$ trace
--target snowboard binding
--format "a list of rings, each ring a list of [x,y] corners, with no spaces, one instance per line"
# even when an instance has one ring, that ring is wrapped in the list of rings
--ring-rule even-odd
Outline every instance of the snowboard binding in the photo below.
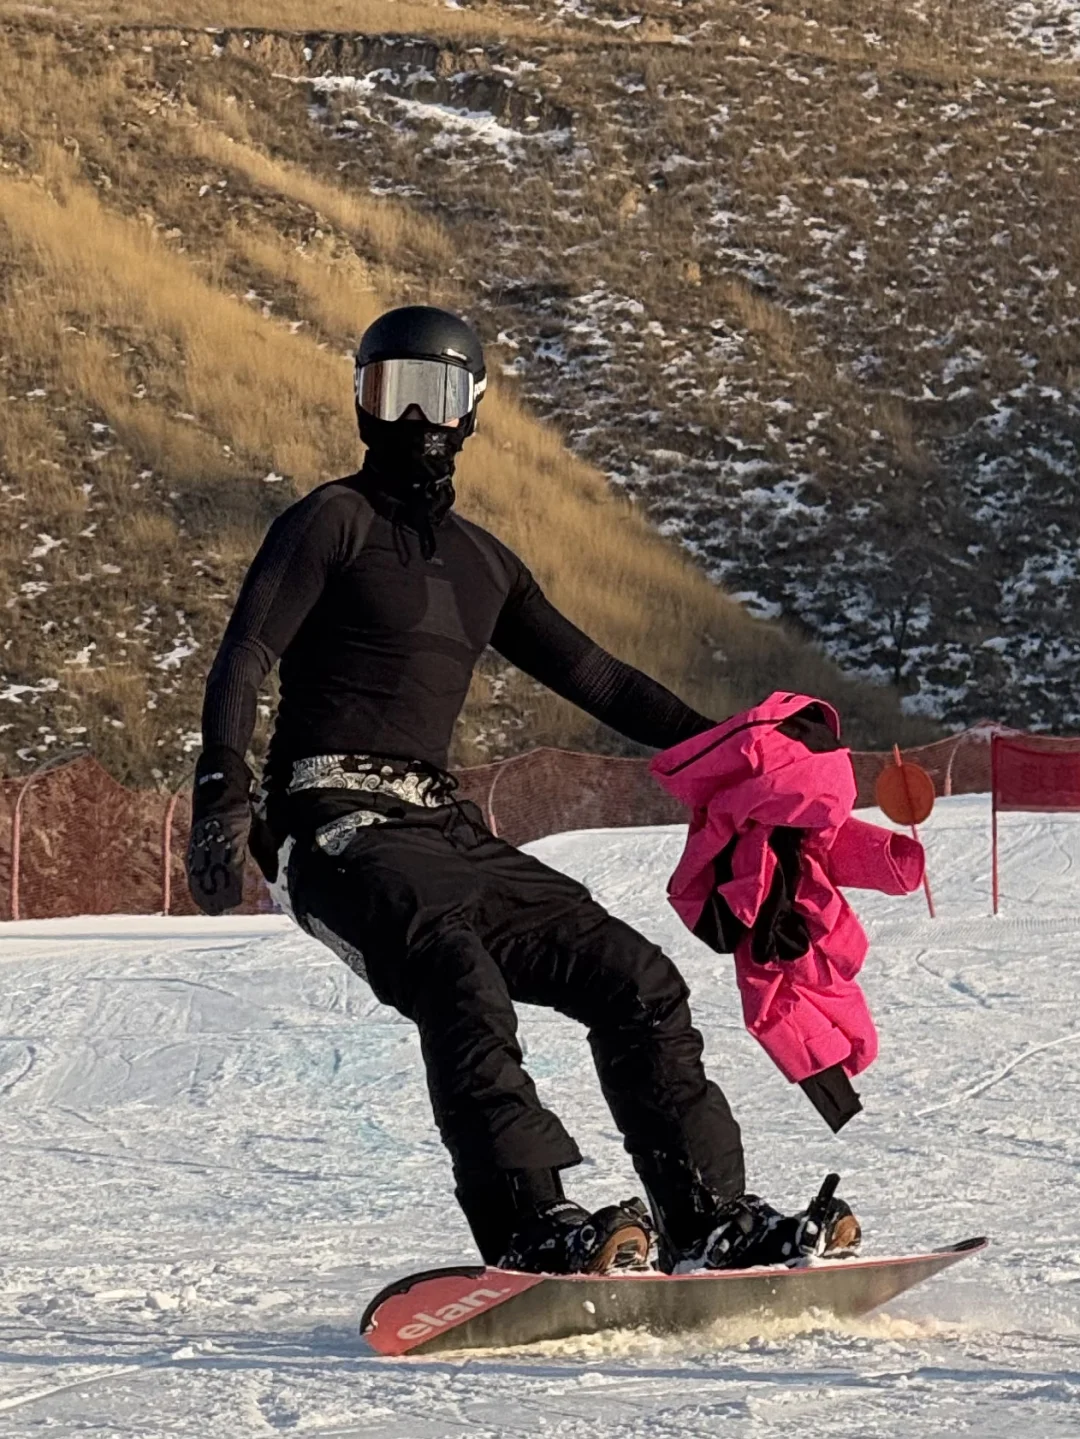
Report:
[[[835,1197],[840,1177],[838,1173],[829,1173],[826,1177],[817,1195],[806,1210],[799,1244],[806,1257],[849,1258],[857,1252],[861,1243],[861,1225],[846,1202]]]
[[[677,1257],[670,1272],[680,1274],[706,1270],[742,1269],[763,1266],[799,1267],[820,1258],[836,1259],[854,1256],[861,1241],[861,1227],[847,1203],[835,1197],[840,1175],[830,1172],[807,1209],[787,1217],[756,1195],[744,1194],[719,1206],[712,1217],[712,1227],[703,1242]]]

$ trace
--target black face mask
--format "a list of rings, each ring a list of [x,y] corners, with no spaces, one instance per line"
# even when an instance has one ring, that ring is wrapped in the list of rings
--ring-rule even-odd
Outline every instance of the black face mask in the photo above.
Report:
[[[435,549],[435,530],[456,501],[453,478],[457,455],[474,427],[472,415],[456,428],[437,426],[418,420],[383,421],[358,410],[360,434],[367,448],[362,474],[374,483],[380,493],[395,503],[394,520],[416,531],[424,559],[431,559]]]

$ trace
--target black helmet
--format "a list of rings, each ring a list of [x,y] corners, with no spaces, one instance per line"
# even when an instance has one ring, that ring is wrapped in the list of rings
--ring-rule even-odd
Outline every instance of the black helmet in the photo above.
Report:
[[[450,312],[433,306],[415,305],[392,309],[374,322],[363,335],[356,356],[357,367],[385,359],[422,358],[453,361],[467,368],[477,382],[487,380],[482,345],[475,331],[467,322]]]
[[[355,360],[357,410],[379,420],[394,422],[415,405],[430,423],[439,426],[470,421],[486,386],[486,370],[481,342],[471,326],[450,312],[432,306],[409,306],[392,310],[373,323],[363,335]]]

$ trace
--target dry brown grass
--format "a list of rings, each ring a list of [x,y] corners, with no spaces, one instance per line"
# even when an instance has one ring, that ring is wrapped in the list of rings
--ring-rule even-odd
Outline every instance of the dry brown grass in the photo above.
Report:
[[[737,317],[742,327],[767,349],[773,359],[781,364],[790,365],[805,348],[805,339],[800,336],[799,328],[787,309],[752,290],[748,284],[739,280],[724,280],[717,288],[719,301]]]
[[[87,22],[118,24],[173,25],[185,27],[239,27],[304,33],[316,31],[417,34],[449,38],[491,38],[535,35],[539,28],[533,20],[493,5],[480,8],[450,9],[440,0],[235,0],[224,7],[219,0],[61,0],[47,8],[55,16]],[[7,0],[0,7],[0,17],[41,16],[44,7]],[[558,26],[555,33],[573,28]]]
[[[192,152],[246,178],[269,193],[300,203],[329,221],[336,229],[387,264],[401,265],[411,258],[433,267],[446,267],[452,259],[452,248],[444,230],[424,216],[411,211],[395,200],[374,198],[362,192],[346,191],[285,161],[267,155],[253,146],[241,111],[219,92],[217,110],[232,134],[197,122],[184,125],[184,138]]]
[[[109,213],[93,191],[79,183],[65,184],[57,195],[26,181],[0,177],[0,212],[11,242],[40,283],[13,303],[5,327],[10,344],[54,367],[98,408],[139,460],[175,473],[177,449],[188,458],[181,471],[191,478],[207,473],[212,435],[226,437],[238,457],[266,457],[276,470],[309,483],[324,473],[328,462],[346,463],[349,449],[333,416],[341,407],[342,365],[307,336],[296,335],[205,283],[186,258],[173,254],[147,228]],[[138,338],[153,348],[159,401],[205,427],[194,442],[180,441],[193,422],[159,415],[147,424],[133,390],[131,372],[105,339],[106,330]],[[60,319],[84,314],[88,329],[70,333]]]

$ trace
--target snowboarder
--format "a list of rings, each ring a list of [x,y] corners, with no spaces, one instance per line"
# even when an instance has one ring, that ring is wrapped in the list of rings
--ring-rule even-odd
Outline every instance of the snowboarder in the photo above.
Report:
[[[452,1160],[457,1196],[485,1262],[519,1269],[565,1273],[642,1266],[653,1224],[642,1200],[612,1204],[592,1214],[565,1197],[559,1173],[582,1158],[559,1118],[540,1103],[516,1039],[515,1000],[552,1007],[585,1025],[605,1098],[649,1197],[663,1268],[737,1267],[856,1247],[859,1229],[846,1204],[785,1216],[746,1191],[741,1135],[722,1092],[706,1076],[685,982],[663,951],[598,905],[585,887],[492,835],[477,805],[457,800],[446,768],[449,742],[475,666],[486,645],[585,711],[640,744],[665,748],[714,724],[652,679],[604,651],[551,605],[523,562],[497,539],[453,510],[455,460],[474,428],[487,377],[481,343],[469,324],[440,308],[409,306],[386,313],[365,332],[355,362],[356,410],[366,455],[360,472],[312,491],[275,520],[246,578],[207,682],[188,860],[189,883],[198,906],[214,915],[239,905],[248,846],[298,923],[363,975],[379,1000],[411,1019],[418,1028],[435,1119]],[[280,702],[254,822],[248,752],[261,683],[280,660]]]

